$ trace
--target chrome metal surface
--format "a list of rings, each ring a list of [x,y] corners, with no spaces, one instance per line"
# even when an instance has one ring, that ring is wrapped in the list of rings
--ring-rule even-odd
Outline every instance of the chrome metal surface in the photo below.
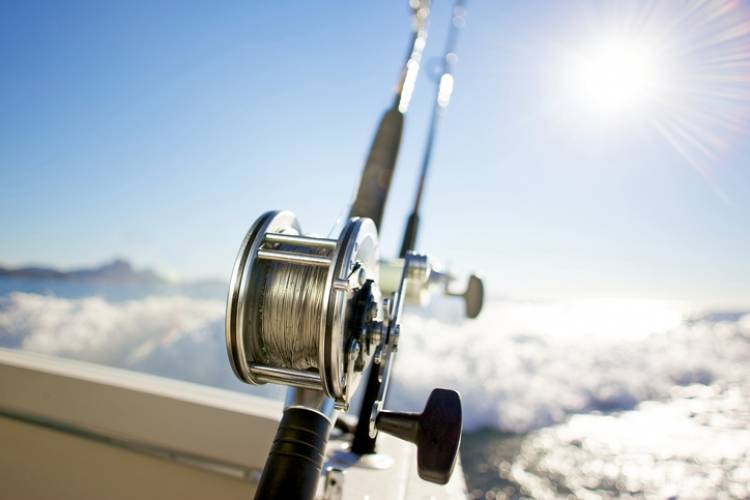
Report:
[[[484,289],[482,280],[476,274],[470,274],[467,279],[462,275],[457,275],[441,268],[435,260],[426,256],[413,254],[412,267],[409,272],[409,282],[407,286],[405,299],[407,303],[423,306],[428,303],[433,293],[440,293],[452,297],[460,297],[464,301],[466,316],[471,319],[475,318],[481,313],[484,296]],[[404,266],[404,259],[390,259],[381,261],[380,266],[380,278],[379,285],[382,293],[387,294],[395,293],[400,285],[400,279]],[[465,290],[455,291],[456,283],[462,283],[465,279],[466,285]]]
[[[339,241],[332,239],[320,238],[298,235],[294,235],[279,233],[267,233],[264,238],[266,243],[272,243],[299,246],[304,246],[310,248],[334,249]]]
[[[271,250],[264,250],[262,249],[257,251],[257,258],[261,259],[281,262],[293,264],[327,267],[331,264],[331,260],[329,257],[307,254],[302,254],[289,251]]]
[[[255,262],[255,256],[258,250],[263,243],[263,235],[270,232],[275,233],[283,232],[297,234],[301,232],[299,225],[293,213],[286,211],[268,211],[255,221],[248,232],[242,243],[235,262],[230,280],[225,321],[225,336],[230,363],[236,375],[245,382],[253,384],[261,383],[250,373],[248,355],[245,345],[249,286],[249,282]]]
[[[337,240],[300,236],[301,230],[294,215],[289,212],[268,212],[256,221],[243,242],[232,274],[227,310],[226,330],[227,346],[233,369],[241,380],[255,384],[270,382],[311,389],[318,389],[334,399],[337,407],[346,408],[359,380],[359,372],[350,367],[352,356],[348,349],[353,348],[347,329],[348,320],[352,312],[351,300],[368,279],[377,279],[378,245],[376,228],[369,219],[351,218]],[[306,275],[278,273],[292,273],[294,268],[281,267],[268,261],[303,266],[312,266],[326,269],[312,282]],[[313,354],[312,360],[293,364],[294,356],[300,356],[309,341],[315,350],[304,351],[304,355]],[[307,334],[293,329],[299,315]],[[360,356],[370,355],[357,350],[354,357],[361,364]],[[306,309],[298,311],[304,297]],[[318,253],[305,253],[303,249],[314,249]],[[295,350],[288,351],[284,346],[295,346]],[[291,295],[285,290],[293,285],[293,290]],[[284,244],[283,250],[273,247]],[[299,252],[294,251],[294,246],[301,247]],[[291,317],[284,316],[287,309]]]
[[[336,414],[333,399],[329,397],[319,389],[309,389],[290,387],[287,391],[285,402],[285,407],[303,407],[315,410],[324,415],[333,422]]]
[[[344,471],[338,468],[332,467],[328,467],[325,473],[323,493],[321,499],[322,500],[343,500]]]
[[[249,370],[258,381],[265,382],[279,383],[307,388],[320,388],[320,378],[318,374],[310,372],[254,364],[249,366]]]
[[[413,253],[408,256],[409,261],[408,272],[408,276],[409,280],[413,280],[420,284],[427,284],[431,271],[431,264],[427,255]]]
[[[458,35],[465,24],[466,11],[462,0],[457,0],[454,4],[452,12],[451,22],[441,62],[440,75],[437,81],[434,105],[423,156],[412,213],[419,213],[437,132],[443,115],[450,102],[454,87],[453,69],[458,60],[456,50]]]
[[[429,0],[416,0],[412,2],[414,18],[414,29],[409,51],[396,87],[396,92],[397,108],[402,114],[406,112],[409,106],[417,78],[421,62],[422,54],[426,45],[427,37],[427,17],[429,13]]]
[[[377,396],[371,410],[369,425],[369,434],[372,439],[377,435],[377,430],[375,425],[378,413],[382,410],[389,383],[392,366],[398,346],[398,340],[400,332],[400,317],[403,310],[404,300],[410,272],[410,268],[415,261],[421,261],[421,257],[410,252],[405,255],[403,270],[399,287],[392,300],[387,303],[386,323],[387,327],[385,340],[381,346],[381,350],[378,357],[382,358],[379,363],[372,368],[379,370],[378,377],[380,383]]]
[[[333,283],[333,287],[337,290],[347,292],[351,291],[351,288],[348,280],[344,279],[335,279]]]
[[[378,247],[377,232],[371,220],[362,218],[352,218],[339,236],[339,245],[331,258],[334,262],[329,271],[328,281],[331,285],[328,299],[328,312],[325,316],[325,333],[321,338],[319,351],[320,355],[321,377],[326,392],[336,399],[338,403],[347,403],[357,386],[360,375],[356,372],[351,380],[346,380],[345,354],[346,348],[346,327],[349,314],[349,302],[353,296],[353,291],[338,290],[332,285],[338,280],[346,280],[352,285],[352,277],[358,279],[359,269],[364,268],[368,274],[377,279]]]
[[[382,322],[371,303],[380,299],[380,292],[370,293],[370,280],[379,281],[377,228],[380,224],[402,136],[404,116],[411,102],[426,43],[430,0],[409,0],[414,16],[412,37],[391,104],[380,122],[347,223],[337,240],[304,236],[294,215],[287,212],[273,212],[266,214],[254,224],[243,243],[232,274],[227,309],[226,330],[227,346],[234,371],[243,380],[250,383],[274,382],[292,386],[287,395],[287,405],[308,408],[326,414],[335,414],[335,409],[346,409],[373,351],[372,380],[380,380],[379,386],[369,382],[358,433],[366,437],[369,411],[369,433],[374,437],[377,433],[375,423],[383,408],[400,335],[400,320],[405,302],[414,289],[418,295],[426,295],[430,284],[431,265],[427,257],[412,253],[413,244],[401,252],[404,261],[397,284],[383,301]],[[420,203],[437,121],[450,99],[453,88],[451,66],[455,61],[455,32],[463,21],[462,1],[457,0],[436,95],[436,105],[416,201],[415,216]],[[323,499],[340,499],[343,470],[327,468],[325,474]],[[296,272],[301,265],[305,274]]]

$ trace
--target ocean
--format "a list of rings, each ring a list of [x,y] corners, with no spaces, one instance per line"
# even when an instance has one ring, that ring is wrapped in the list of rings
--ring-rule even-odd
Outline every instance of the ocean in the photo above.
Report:
[[[472,498],[750,498],[750,313],[743,311],[706,312],[690,310],[678,302],[612,299],[547,302],[520,301],[497,298],[488,300],[480,319],[462,320],[460,303],[447,299],[435,302],[426,310],[407,309],[387,409],[420,410],[432,387],[459,389],[463,398],[465,431],[460,454]],[[105,364],[279,399],[285,390],[276,386],[250,387],[236,380],[227,361],[223,336],[224,290],[223,286],[124,286],[0,279],[0,346]]]

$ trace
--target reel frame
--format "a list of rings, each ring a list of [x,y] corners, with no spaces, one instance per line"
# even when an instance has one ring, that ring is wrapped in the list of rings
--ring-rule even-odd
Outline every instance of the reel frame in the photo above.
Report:
[[[371,220],[364,218],[350,218],[337,240],[304,236],[295,215],[288,211],[270,211],[262,215],[254,222],[243,241],[234,264],[227,301],[225,332],[227,350],[233,371],[240,380],[253,385],[273,383],[321,391],[333,399],[335,407],[346,408],[360,377],[356,366],[366,365],[371,353],[365,342],[348,330],[354,299],[367,280],[377,278],[378,247],[377,232]],[[256,353],[247,339],[259,334],[254,319],[257,312],[258,295],[251,284],[265,273],[270,271],[267,262],[281,262],[295,265],[323,267],[327,269],[320,314],[320,323],[316,326],[318,338],[318,372],[263,364],[261,353]],[[276,249],[281,244],[292,247],[323,250],[323,255]]]

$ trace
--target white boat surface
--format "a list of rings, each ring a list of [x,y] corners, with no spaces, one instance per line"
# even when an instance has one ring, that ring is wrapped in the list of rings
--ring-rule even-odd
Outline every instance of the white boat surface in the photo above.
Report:
[[[0,349],[0,498],[12,499],[151,498],[184,500],[204,498],[251,499],[281,416],[282,404],[269,399],[121,369],[7,349]],[[379,451],[393,458],[393,465],[382,471],[355,464],[344,468],[340,499],[377,499],[466,498],[466,486],[459,462],[449,484],[441,486],[421,480],[417,475],[416,446],[381,433],[378,443]],[[341,466],[339,458],[347,443],[336,437],[328,445],[328,462]],[[325,496],[324,485],[320,480],[319,496]]]

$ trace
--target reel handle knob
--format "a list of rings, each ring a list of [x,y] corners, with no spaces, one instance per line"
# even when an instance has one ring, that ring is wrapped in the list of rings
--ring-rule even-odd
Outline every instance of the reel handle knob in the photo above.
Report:
[[[473,319],[478,317],[482,310],[484,299],[484,287],[482,279],[475,274],[470,274],[465,291],[456,293],[448,291],[447,284],[446,285],[446,295],[454,297],[461,297],[464,301],[466,318]]]
[[[466,290],[463,295],[465,303],[467,317],[471,319],[478,317],[482,309],[484,300],[484,287],[483,282],[477,275],[472,274],[469,278]]]
[[[422,413],[398,412],[383,410],[378,413],[375,424],[377,429],[417,445],[418,474],[422,479],[439,484],[445,484],[449,481],[457,460],[462,430],[462,410],[460,394],[453,390],[437,388],[432,391]]]

